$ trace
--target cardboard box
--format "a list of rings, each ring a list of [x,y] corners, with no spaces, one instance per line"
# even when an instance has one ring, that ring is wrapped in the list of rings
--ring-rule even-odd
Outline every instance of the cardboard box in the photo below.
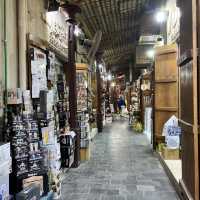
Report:
[[[180,158],[180,149],[168,149],[165,145],[162,149],[162,157],[166,160],[179,160]]]
[[[23,189],[27,188],[34,184],[38,186],[40,189],[40,195],[42,195],[44,191],[43,188],[43,177],[41,176],[34,176],[23,180]]]
[[[86,161],[90,160],[90,147],[87,148],[81,149],[80,150],[80,160],[82,161]]]

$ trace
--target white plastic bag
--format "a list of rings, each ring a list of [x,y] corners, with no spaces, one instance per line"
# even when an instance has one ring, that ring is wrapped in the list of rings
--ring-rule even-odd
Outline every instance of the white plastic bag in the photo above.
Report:
[[[177,120],[176,116],[173,115],[164,125],[162,134],[163,136],[167,136],[168,134],[167,132],[168,130],[167,131],[168,127],[172,126],[173,127],[178,127],[178,118]]]
[[[163,131],[162,135],[165,136],[165,140],[167,147],[167,148],[172,149],[178,149],[180,146],[180,141],[181,129],[178,125],[178,119],[174,116],[173,116],[164,124]]]

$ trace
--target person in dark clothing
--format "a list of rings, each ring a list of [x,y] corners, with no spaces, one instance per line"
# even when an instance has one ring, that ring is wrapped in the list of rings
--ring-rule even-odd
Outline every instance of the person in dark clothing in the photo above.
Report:
[[[125,102],[122,96],[119,98],[118,105],[118,107],[121,114],[122,108],[122,106],[126,106]]]

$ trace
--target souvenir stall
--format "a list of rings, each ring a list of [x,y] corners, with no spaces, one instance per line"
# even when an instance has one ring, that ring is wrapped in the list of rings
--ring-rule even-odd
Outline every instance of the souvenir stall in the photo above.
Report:
[[[153,83],[152,85],[153,78],[153,74],[151,70],[145,70],[142,75],[141,78],[141,111],[142,119],[144,130],[144,135],[145,133],[147,137],[149,142],[152,143],[152,132],[153,122],[152,118],[153,100]]]
[[[79,63],[77,63],[76,66],[76,70],[77,90],[77,101],[78,123],[81,139],[80,151],[80,155],[81,161],[88,160],[90,159],[90,155],[89,138],[90,131],[89,118],[89,110],[92,111],[91,98],[89,102],[89,89],[88,89],[91,85],[89,75],[90,77],[89,69],[87,64]]]
[[[8,111],[7,116],[8,120],[7,131],[11,144],[12,172],[10,175],[10,193],[18,199],[22,199],[26,195],[27,191],[37,194],[41,197],[51,193],[54,199],[60,198],[61,194],[61,187],[62,169],[67,169],[71,167],[74,162],[74,155],[76,134],[69,129],[69,101],[68,74],[66,69],[67,51],[67,45],[61,41],[68,41],[68,27],[64,19],[59,12],[49,13],[49,19],[47,16],[48,30],[48,37],[46,40],[36,37],[30,33],[27,37],[27,90],[16,89],[8,91]]]
[[[135,80],[131,86],[129,86],[129,93],[130,97],[129,106],[129,125],[134,128],[132,129],[136,132],[140,132],[140,134],[143,130],[143,127],[141,121],[142,116],[141,113],[141,77],[139,77],[136,81]]]
[[[12,167],[11,182],[17,184],[17,187],[10,188],[13,194],[22,195],[19,191],[35,183],[39,184],[40,192],[40,196],[47,195],[49,191],[53,191],[54,198],[58,198],[61,194],[61,168],[69,168],[73,164],[74,156],[74,143],[75,133],[69,131],[69,126],[68,122],[69,114],[69,92],[67,84],[67,78],[64,71],[63,59],[59,56],[51,51],[40,46],[32,40],[29,40],[29,69],[28,90],[23,91],[17,90],[17,96],[13,90],[8,93],[8,103],[9,107],[8,120],[8,128],[11,142],[12,162]],[[17,97],[17,101],[15,100],[15,96]]]

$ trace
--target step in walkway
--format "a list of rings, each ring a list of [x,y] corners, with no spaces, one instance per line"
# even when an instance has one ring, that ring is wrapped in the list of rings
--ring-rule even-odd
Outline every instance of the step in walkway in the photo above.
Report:
[[[177,200],[178,198],[165,173],[157,158],[153,154],[150,146],[149,146],[145,136],[141,134],[134,134],[128,127],[128,122],[124,121],[119,121],[113,123],[105,129],[103,133],[97,135],[92,145],[92,151],[91,160],[82,164],[78,169],[71,169],[66,175],[63,181],[62,188],[62,199],[65,200]]]

